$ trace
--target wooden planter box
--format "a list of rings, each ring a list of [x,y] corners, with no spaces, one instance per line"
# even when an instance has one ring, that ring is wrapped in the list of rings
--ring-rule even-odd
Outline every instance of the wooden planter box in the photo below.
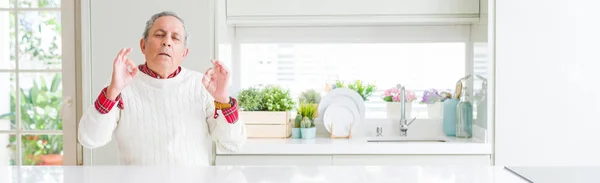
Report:
[[[247,134],[249,138],[285,138],[290,137],[293,125],[290,112],[282,112],[260,111],[239,111],[240,119],[244,121],[247,130]]]

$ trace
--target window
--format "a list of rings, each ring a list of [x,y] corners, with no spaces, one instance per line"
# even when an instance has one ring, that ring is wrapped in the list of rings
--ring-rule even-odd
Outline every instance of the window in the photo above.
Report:
[[[419,103],[423,92],[430,88],[453,91],[457,81],[468,73],[473,73],[472,67],[478,75],[487,72],[484,55],[468,56],[470,32],[469,26],[382,26],[378,27],[253,27],[236,28],[235,38],[240,51],[232,53],[239,55],[239,61],[240,69],[238,80],[239,88],[274,84],[289,88],[295,98],[303,91],[310,89],[325,92],[325,86],[338,80],[348,82],[358,80],[375,84],[377,89],[365,104],[367,108],[366,118],[386,118],[386,105],[382,99],[383,91],[401,84],[417,95],[418,99],[412,102],[412,116],[427,117],[427,106]],[[473,61],[469,60],[476,56],[480,63],[473,66]]]
[[[63,40],[62,35],[63,25],[61,15],[61,0],[10,0],[8,1],[0,1],[0,85],[4,87],[0,92],[0,165],[62,165],[64,149],[63,136],[63,121],[60,117],[63,92],[66,84],[73,85],[74,83],[63,83]]]

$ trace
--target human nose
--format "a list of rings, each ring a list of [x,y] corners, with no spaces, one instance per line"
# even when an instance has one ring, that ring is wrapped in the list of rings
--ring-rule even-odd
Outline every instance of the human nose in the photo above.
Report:
[[[172,42],[174,42],[169,38],[165,38],[164,40],[163,38],[162,44],[163,46],[170,47],[172,46]]]

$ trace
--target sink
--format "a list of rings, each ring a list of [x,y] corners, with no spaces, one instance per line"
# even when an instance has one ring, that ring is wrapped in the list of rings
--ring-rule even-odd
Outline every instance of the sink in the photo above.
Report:
[[[375,138],[373,139],[368,139],[367,142],[386,142],[399,143],[416,142],[420,143],[435,142],[439,143],[440,142],[448,142],[447,140],[443,139],[417,139],[399,138],[383,138],[379,139]]]

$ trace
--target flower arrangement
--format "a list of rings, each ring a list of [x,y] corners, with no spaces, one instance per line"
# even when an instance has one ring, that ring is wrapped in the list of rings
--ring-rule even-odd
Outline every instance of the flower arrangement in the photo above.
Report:
[[[438,92],[438,90],[434,89],[428,89],[430,90],[425,90],[423,94],[422,99],[419,103],[422,104],[433,104],[437,102],[444,102],[451,95],[449,91],[446,91]]]
[[[400,102],[400,91],[398,88],[392,87],[394,88],[390,88],[384,91],[384,95],[383,100],[387,102]],[[417,100],[417,97],[414,92],[413,92],[409,90],[405,90],[406,92],[405,101],[407,102],[411,102]]]

